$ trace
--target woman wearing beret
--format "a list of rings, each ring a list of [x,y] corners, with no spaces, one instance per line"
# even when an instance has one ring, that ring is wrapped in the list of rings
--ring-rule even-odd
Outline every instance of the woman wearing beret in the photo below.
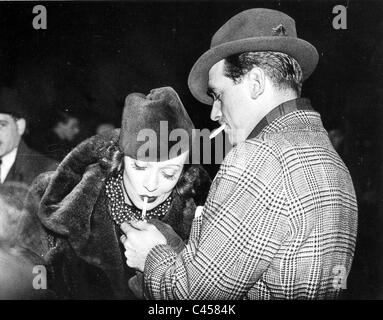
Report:
[[[126,98],[121,128],[104,134],[92,137],[77,146],[61,163],[56,171],[41,175],[33,184],[31,193],[36,194],[41,198],[39,210],[36,214],[43,231],[38,236],[40,245],[37,253],[46,259],[48,271],[48,288],[56,292],[57,298],[66,299],[134,299],[134,295],[128,286],[137,286],[135,271],[126,266],[124,255],[124,249],[120,241],[121,234],[120,224],[131,219],[145,219],[159,227],[172,245],[179,245],[178,236],[184,240],[188,239],[191,225],[196,207],[203,204],[207,196],[211,181],[207,173],[201,166],[186,164],[192,141],[193,124],[175,91],[169,87],[152,90],[149,95],[131,94]],[[167,134],[179,130],[187,133],[189,140],[171,141],[163,136],[165,127]],[[138,136],[143,132],[149,132],[152,139],[142,139]],[[179,152],[167,152],[178,148]],[[176,234],[168,226],[172,227]]]

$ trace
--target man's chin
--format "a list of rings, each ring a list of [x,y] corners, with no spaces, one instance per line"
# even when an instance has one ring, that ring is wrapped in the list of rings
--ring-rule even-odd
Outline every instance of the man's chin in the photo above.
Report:
[[[237,142],[230,138],[229,137],[229,141],[230,143],[233,147],[237,145]]]
[[[246,135],[244,130],[230,130],[228,133],[228,135],[229,141],[232,146],[235,146],[242,142],[246,140]]]
[[[238,137],[233,134],[230,133],[228,136],[229,141],[232,146],[234,147],[240,143],[242,141],[239,141]]]

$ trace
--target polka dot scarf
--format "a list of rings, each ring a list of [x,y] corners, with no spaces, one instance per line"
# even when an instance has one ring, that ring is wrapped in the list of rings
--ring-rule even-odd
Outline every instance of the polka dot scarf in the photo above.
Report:
[[[133,206],[126,204],[124,200],[124,190],[122,186],[123,176],[121,171],[117,176],[113,176],[108,179],[106,185],[106,194],[108,198],[110,206],[111,212],[111,216],[114,222],[119,225],[126,221],[129,221],[133,219],[142,220],[141,214],[141,210]],[[150,219],[154,218],[161,219],[165,216],[169,209],[172,201],[172,197],[170,195],[165,201],[153,209],[146,212],[146,219]]]

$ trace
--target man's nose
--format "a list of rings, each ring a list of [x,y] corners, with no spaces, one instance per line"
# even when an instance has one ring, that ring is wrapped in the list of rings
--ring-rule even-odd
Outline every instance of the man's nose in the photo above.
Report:
[[[222,116],[221,108],[218,102],[216,101],[214,101],[213,104],[210,116],[212,121],[218,121]]]

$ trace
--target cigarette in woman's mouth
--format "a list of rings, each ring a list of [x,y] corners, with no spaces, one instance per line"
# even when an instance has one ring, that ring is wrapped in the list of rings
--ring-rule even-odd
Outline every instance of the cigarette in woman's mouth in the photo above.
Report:
[[[144,199],[142,211],[142,215],[141,215],[143,220],[147,219],[146,218],[147,205],[148,201],[148,197],[144,197]]]
[[[226,125],[227,124],[222,124],[219,128],[215,129],[210,135],[209,138],[212,139],[216,137],[219,133],[225,129]]]

